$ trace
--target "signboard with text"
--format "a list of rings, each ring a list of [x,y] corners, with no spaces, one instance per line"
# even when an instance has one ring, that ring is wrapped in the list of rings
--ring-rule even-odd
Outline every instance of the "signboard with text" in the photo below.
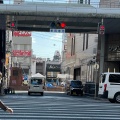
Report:
[[[31,32],[27,31],[14,31],[13,34],[13,36],[18,37],[27,37],[31,36]]]
[[[24,57],[22,56],[30,57],[31,55],[31,51],[29,50],[13,50],[12,52],[12,56],[17,57]]]
[[[65,33],[65,29],[50,29],[50,32],[61,33]]]

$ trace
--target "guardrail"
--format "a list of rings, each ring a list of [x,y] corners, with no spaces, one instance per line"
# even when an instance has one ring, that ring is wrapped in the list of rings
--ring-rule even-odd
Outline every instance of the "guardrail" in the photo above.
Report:
[[[95,7],[99,7],[99,2],[90,2],[90,0],[82,0],[84,1],[80,0],[3,0],[3,3],[6,4],[31,4],[35,3],[33,4],[37,3],[35,4],[44,3],[60,3],[73,4],[90,4]]]
[[[99,8],[99,7],[102,8],[120,8],[120,2],[93,2],[90,0],[3,0],[3,4],[20,4],[18,5],[23,4],[33,4],[48,3],[55,3],[62,4],[60,3],[73,4],[89,4],[94,7]]]

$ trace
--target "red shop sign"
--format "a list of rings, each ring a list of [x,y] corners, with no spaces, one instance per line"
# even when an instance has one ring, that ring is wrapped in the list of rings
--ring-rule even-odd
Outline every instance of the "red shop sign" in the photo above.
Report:
[[[13,50],[12,52],[12,56],[19,57],[25,56],[30,57],[31,55],[31,51],[27,50]]]
[[[27,31],[14,31],[13,34],[13,36],[18,37],[20,36],[25,37],[31,36],[31,32]]]

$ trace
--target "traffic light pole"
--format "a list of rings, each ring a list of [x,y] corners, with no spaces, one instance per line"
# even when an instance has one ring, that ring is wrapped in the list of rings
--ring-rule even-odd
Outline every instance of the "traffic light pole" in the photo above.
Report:
[[[99,43],[101,43],[100,56],[100,76],[102,72],[103,74],[104,68],[104,51],[105,41],[105,37],[104,39],[105,35],[103,34],[101,34],[101,42]],[[103,20],[102,18],[101,24],[103,25]]]

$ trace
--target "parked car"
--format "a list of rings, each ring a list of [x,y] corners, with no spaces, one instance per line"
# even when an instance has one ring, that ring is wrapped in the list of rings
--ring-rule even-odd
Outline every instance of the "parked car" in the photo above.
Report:
[[[110,102],[114,103],[115,102],[120,103],[120,73],[106,72],[108,73],[103,73],[101,76],[101,80],[99,84],[99,93],[98,91],[99,96],[104,97],[102,98],[107,98]]]
[[[66,93],[71,95],[76,94],[77,95],[81,94],[82,97],[83,93],[83,86],[81,81],[79,80],[67,80],[66,83],[65,87]]]

